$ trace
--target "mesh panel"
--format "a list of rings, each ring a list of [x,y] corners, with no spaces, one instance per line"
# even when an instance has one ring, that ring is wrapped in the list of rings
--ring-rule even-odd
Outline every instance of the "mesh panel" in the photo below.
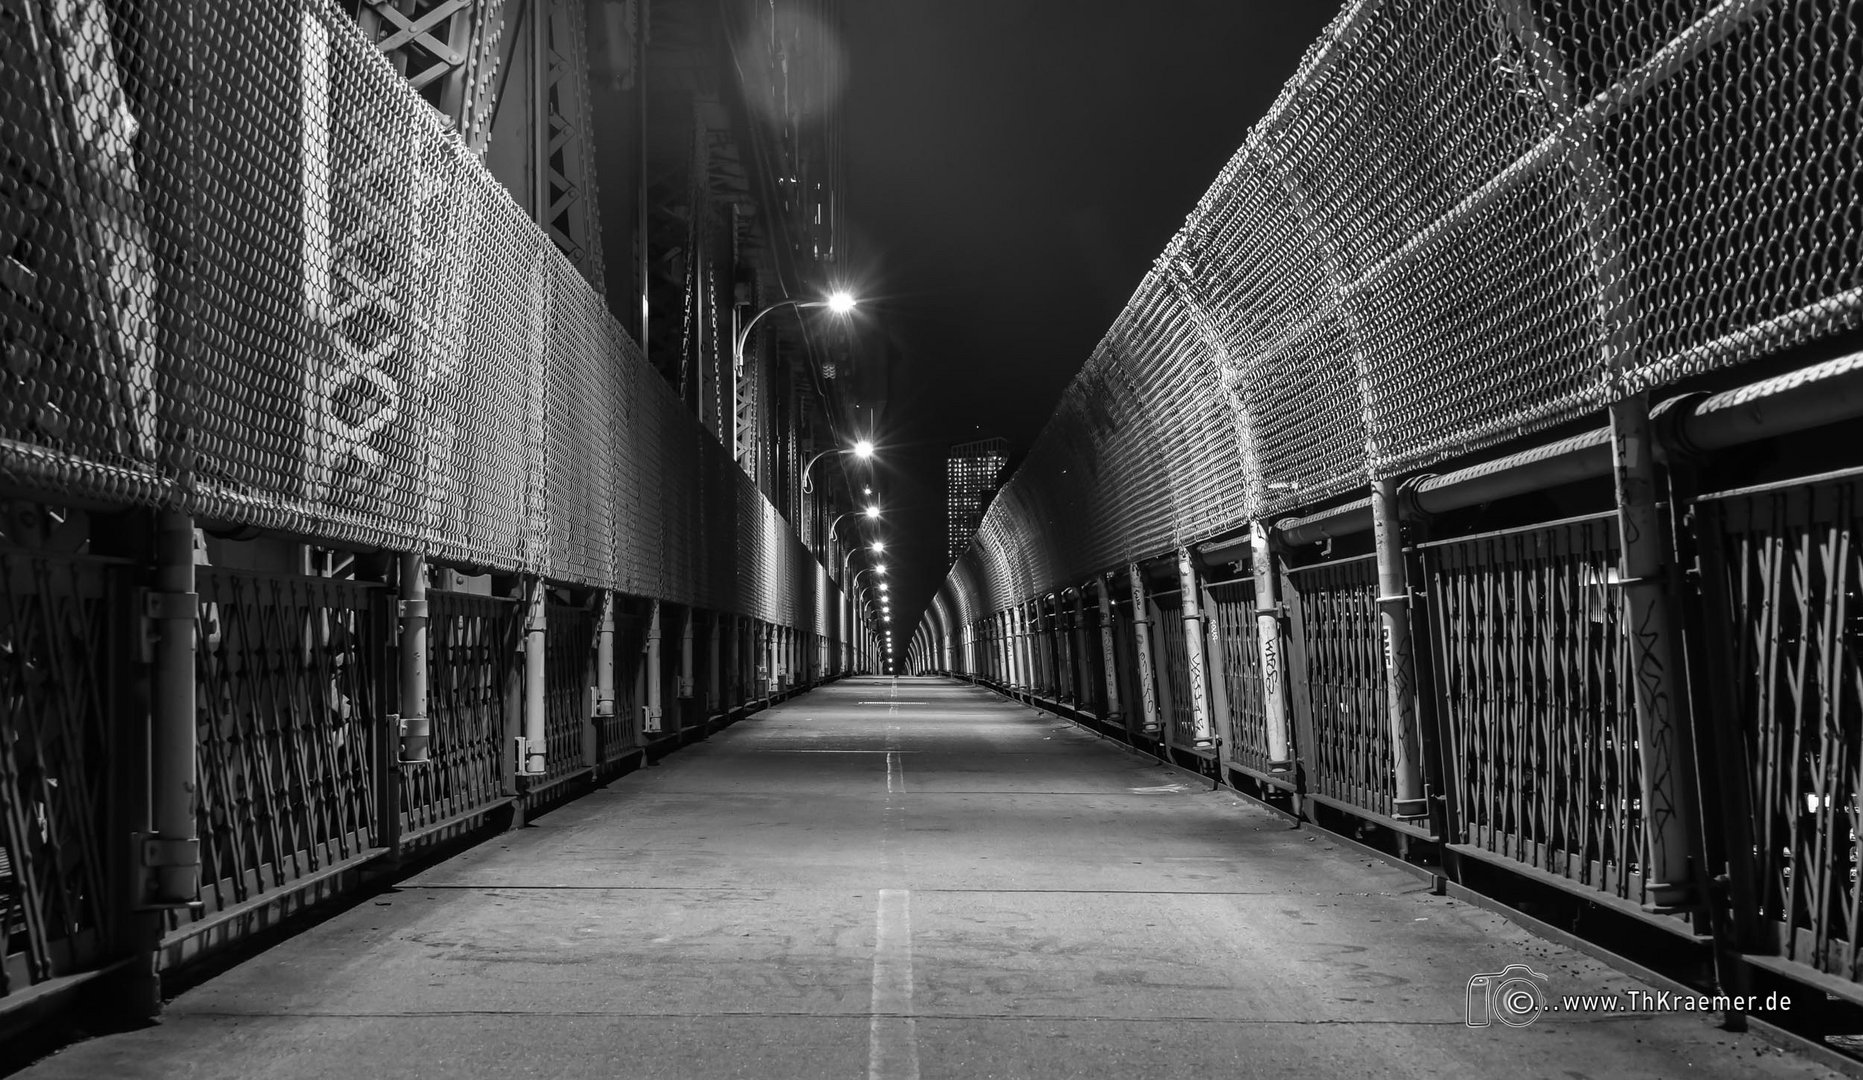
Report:
[[[475,568],[525,572],[785,621],[810,610],[813,563],[782,520],[656,375],[589,286],[345,12],[325,0],[208,0],[190,5],[0,1],[0,475],[29,490],[188,510],[214,522],[287,529],[313,539],[412,550]]]
[[[1863,317],[1863,181],[1855,148],[1863,138],[1863,33],[1849,4],[1808,0],[1642,1],[1440,0],[1405,5],[1361,0],[1341,12],[1199,203],[1077,376],[978,532],[976,579],[950,579],[982,613],[1119,563],[1290,511],[1600,410],[1612,399],[1855,328]],[[1026,560],[1028,581],[1008,565],[1009,552]]]
[[[568,259],[559,256],[550,259],[553,285],[547,416],[549,440],[545,449],[551,513],[548,572],[556,579],[589,583],[604,582],[608,576],[615,550],[613,499],[617,459],[613,445],[617,382],[612,357],[604,351],[606,312],[595,293],[579,287],[582,279]]]
[[[1599,127],[1598,142],[1606,176],[1616,191],[1615,221],[1622,235],[1627,284],[1640,318],[1633,363],[1625,372],[1625,389],[1647,388],[1857,325],[1863,308],[1863,205],[1857,151],[1863,129],[1863,30],[1846,4],[1776,4],[1742,22],[1724,14],[1671,47],[1689,56],[1676,73]]]

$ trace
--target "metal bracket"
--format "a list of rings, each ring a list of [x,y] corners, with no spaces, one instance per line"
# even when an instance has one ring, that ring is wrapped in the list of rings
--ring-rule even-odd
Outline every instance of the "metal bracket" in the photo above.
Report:
[[[530,759],[534,756],[531,747],[530,740],[524,736],[515,736],[514,740],[517,757],[516,762],[515,775],[522,777],[545,775],[545,770],[540,768],[535,770],[530,769]]]
[[[165,838],[149,834],[139,834],[140,866],[145,869],[155,869],[181,867],[195,867],[200,865],[200,843],[198,839],[183,839]]]
[[[590,717],[595,718],[612,718],[615,714],[615,702],[613,698],[603,699],[600,695],[600,688],[591,687],[589,691],[590,695]]]
[[[641,708],[643,716],[643,733],[652,734],[661,734],[663,715],[660,709],[643,705]]]
[[[137,868],[141,871],[138,887],[139,897],[134,907],[139,911],[201,910],[204,905],[199,896],[159,898],[164,889],[164,879],[174,880],[177,875],[163,873],[169,871],[192,872],[191,876],[197,893],[200,862],[199,839],[176,839],[145,832],[132,833]]]
[[[197,593],[171,593],[148,590],[143,593],[144,618],[159,621],[194,621],[199,615],[199,598]]]
[[[425,619],[429,617],[429,600],[398,600],[397,605],[397,617],[401,620],[406,621],[412,619]]]
[[[391,713],[388,717],[389,723],[395,727],[399,741],[397,763],[402,764],[426,764],[431,762],[431,719],[424,716],[407,716]]]

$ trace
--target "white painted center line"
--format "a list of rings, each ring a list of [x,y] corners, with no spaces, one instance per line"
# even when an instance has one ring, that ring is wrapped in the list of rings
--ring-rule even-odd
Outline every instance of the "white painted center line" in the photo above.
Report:
[[[871,1001],[869,1080],[919,1080],[915,1025],[912,1013],[913,984],[908,889],[881,889],[878,898]]]

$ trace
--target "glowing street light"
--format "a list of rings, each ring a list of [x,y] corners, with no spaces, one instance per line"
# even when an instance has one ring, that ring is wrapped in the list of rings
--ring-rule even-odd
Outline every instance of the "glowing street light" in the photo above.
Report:
[[[802,471],[801,489],[805,493],[813,493],[811,473],[813,465],[824,457],[833,454],[851,454],[862,460],[870,460],[874,455],[876,449],[870,440],[862,439],[856,442],[853,447],[845,449],[833,448],[822,451],[811,458]],[[866,493],[871,495],[871,488],[865,488]],[[869,516],[877,516],[877,511]]]
[[[801,309],[826,307],[835,314],[844,316],[851,313],[856,305],[855,299],[845,291],[837,291],[825,300],[801,300],[794,298],[784,298],[764,307],[743,324],[733,341],[733,356],[737,372],[741,373],[744,366],[744,351],[753,328],[759,321],[772,312],[785,307]]]
[[[834,536],[840,523],[847,518],[857,516],[863,517],[870,521],[877,521],[881,516],[881,510],[877,503],[871,503],[863,508],[842,513],[834,518],[830,526],[830,534]]]

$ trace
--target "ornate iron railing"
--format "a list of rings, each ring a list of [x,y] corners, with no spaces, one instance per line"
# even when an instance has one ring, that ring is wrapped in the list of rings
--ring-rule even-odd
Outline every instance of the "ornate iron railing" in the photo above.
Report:
[[[1639,807],[1639,774],[1630,653],[1617,580],[1619,553],[1615,518],[1603,515],[1422,545],[1440,701],[1453,778],[1453,836],[1458,841],[1639,903],[1644,902],[1641,875],[1645,839]]]
[[[1212,609],[1208,614],[1217,628],[1216,640],[1220,643],[1227,715],[1216,718],[1224,741],[1224,758],[1263,777],[1269,773],[1267,726],[1263,700],[1259,631],[1254,612],[1254,583],[1248,579],[1209,585]]]
[[[593,709],[590,689],[593,685],[595,614],[584,605],[552,603],[548,607],[546,626],[546,698],[547,778],[554,779],[575,773],[594,765],[589,733]]]
[[[313,872],[365,855],[380,844],[376,778],[382,766],[384,630],[380,586],[318,577],[202,567],[197,572],[199,595],[197,670],[199,815],[204,906],[196,914],[205,917],[277,889]]]
[[[133,796],[119,767],[131,750],[113,717],[113,694],[123,688],[123,628],[131,606],[123,562],[96,557],[0,546],[0,891],[0,932],[4,941],[4,965],[0,967],[0,992],[8,993],[100,964],[114,952],[120,908],[111,891],[125,887],[109,854],[127,845],[110,827],[117,800]]]
[[[506,778],[513,770],[513,731],[507,731],[507,717],[514,715],[520,668],[519,642],[523,624],[522,605],[514,599],[437,590],[429,593],[432,613],[429,649],[429,696],[432,730],[431,763],[401,773],[401,806],[404,832],[410,836],[493,802],[509,792]]]
[[[1289,677],[1296,684],[1292,700],[1297,713],[1303,712],[1314,742],[1302,755],[1312,768],[1311,787],[1315,792],[1379,814],[1390,814],[1393,791],[1389,731],[1386,707],[1387,684],[1377,608],[1377,574],[1373,560],[1368,556],[1296,569],[1287,575],[1295,594],[1293,627],[1294,655]]]
[[[1863,980],[1863,918],[1859,917],[1863,782],[1863,476],[1851,474],[1709,496],[1697,504],[1707,570],[1708,619],[1721,630],[1706,643],[1705,661],[1724,675],[1713,685],[1731,707],[1709,713],[1735,726],[1747,755],[1753,897],[1783,956],[1849,980]]]

